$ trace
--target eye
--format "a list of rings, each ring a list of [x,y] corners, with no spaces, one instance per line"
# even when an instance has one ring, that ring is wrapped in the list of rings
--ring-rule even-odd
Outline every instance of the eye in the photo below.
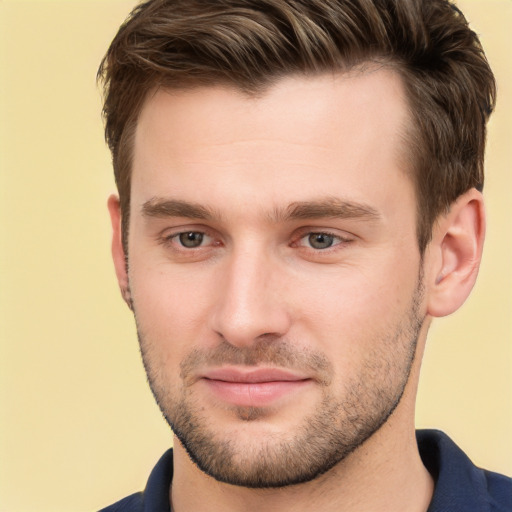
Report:
[[[340,238],[326,233],[310,233],[307,237],[307,243],[314,249],[320,250],[329,248]]]
[[[175,235],[181,245],[186,248],[196,248],[201,246],[205,238],[209,238],[204,233],[200,232],[192,231],[188,231],[190,232],[185,232]]]
[[[204,261],[210,258],[217,253],[216,249],[222,247],[222,239],[216,231],[207,227],[197,226],[177,226],[158,234],[157,241],[163,248],[164,254],[166,258],[175,263],[190,263]]]
[[[159,241],[166,246],[175,250],[196,249],[202,248],[210,245],[214,245],[214,239],[203,231],[184,231],[167,235],[161,237]]]
[[[340,235],[322,231],[312,232],[311,231],[303,234],[293,245],[298,247],[302,247],[307,250],[312,250],[316,252],[321,251],[326,251],[332,248],[333,250],[339,247],[340,248],[349,243],[354,239],[351,237],[345,237]]]

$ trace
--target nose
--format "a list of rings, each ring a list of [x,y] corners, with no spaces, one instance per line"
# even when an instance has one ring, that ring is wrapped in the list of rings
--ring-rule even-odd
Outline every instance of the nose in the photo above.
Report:
[[[270,255],[249,249],[232,252],[223,263],[222,270],[219,275],[219,291],[211,320],[211,328],[226,341],[232,345],[240,347],[248,347],[263,339],[277,339],[285,335],[289,330],[291,321],[289,309],[284,297],[283,280],[283,273],[278,264]]]

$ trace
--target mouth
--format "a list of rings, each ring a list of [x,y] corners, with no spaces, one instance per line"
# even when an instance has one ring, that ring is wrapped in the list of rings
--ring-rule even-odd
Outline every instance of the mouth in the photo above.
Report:
[[[262,407],[271,405],[298,392],[312,383],[312,379],[306,376],[286,370],[275,368],[259,368],[245,369],[239,368],[221,368],[209,370],[202,375],[200,380],[214,397],[230,404],[243,407]]]

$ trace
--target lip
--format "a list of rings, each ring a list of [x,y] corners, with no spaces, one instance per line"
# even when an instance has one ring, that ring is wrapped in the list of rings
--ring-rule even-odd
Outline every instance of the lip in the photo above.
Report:
[[[279,400],[299,391],[311,383],[312,379],[304,375],[286,370],[275,368],[260,368],[252,369],[230,368],[210,369],[202,375],[200,380],[216,398],[236,406],[253,407],[260,407],[272,405]]]

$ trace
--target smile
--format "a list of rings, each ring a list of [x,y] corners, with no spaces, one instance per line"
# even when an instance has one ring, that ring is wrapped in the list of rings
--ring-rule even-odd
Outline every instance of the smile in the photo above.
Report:
[[[216,398],[236,406],[249,407],[261,407],[270,405],[282,398],[287,397],[299,391],[312,382],[310,378],[284,370],[268,368],[247,371],[231,368],[223,368],[210,371],[203,375],[201,381]]]

